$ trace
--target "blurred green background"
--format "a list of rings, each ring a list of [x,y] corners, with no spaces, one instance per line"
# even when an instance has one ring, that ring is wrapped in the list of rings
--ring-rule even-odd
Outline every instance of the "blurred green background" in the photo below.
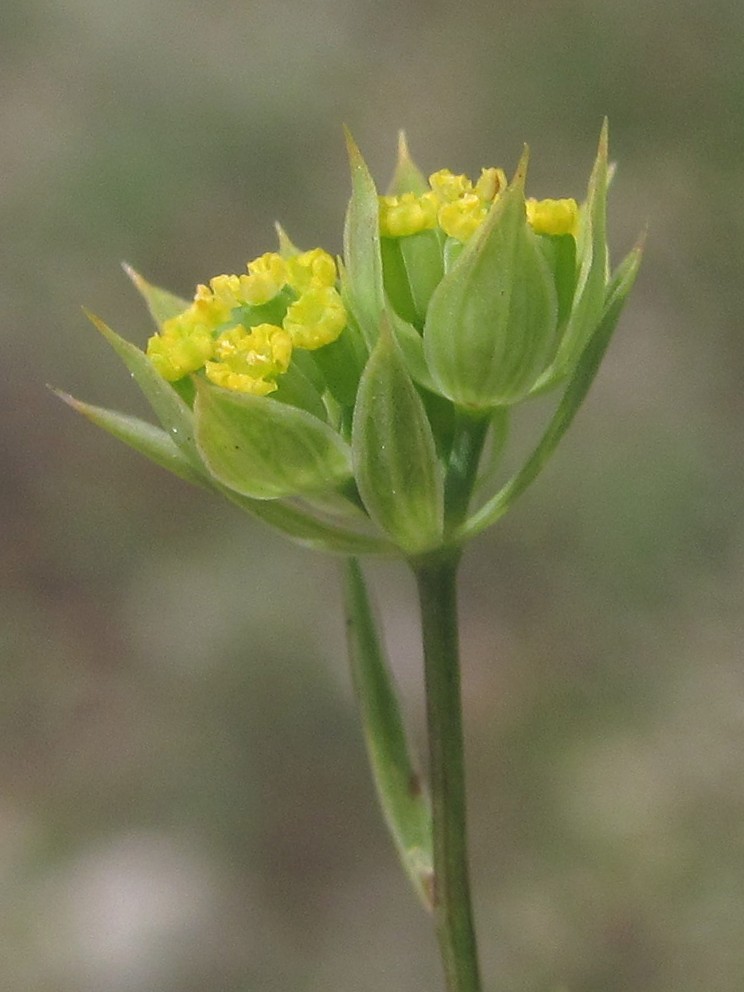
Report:
[[[348,187],[341,123],[349,125],[383,186],[392,170],[396,129],[403,127],[424,170],[514,166],[524,140],[532,147],[531,193],[582,196],[603,114],[609,115],[616,176],[610,215],[616,258],[650,225],[647,258],[615,342],[585,408],[550,466],[512,515],[470,550],[463,571],[464,676],[475,897],[487,990],[531,992],[733,992],[744,987],[744,680],[741,661],[744,312],[744,6],[736,2],[435,2],[159,0],[6,0],[0,12],[0,296],[2,300],[0,828],[0,985],[21,992],[380,992],[421,992],[442,987],[429,923],[407,889],[375,807],[346,670],[335,561],[308,553],[157,469],[80,420],[44,388],[48,382],[90,401],[143,413],[134,385],[79,311],[83,303],[141,345],[150,331],[146,314],[118,265],[122,259],[179,293],[274,246],[273,220],[280,219],[297,243],[338,249]],[[403,568],[376,564],[372,570],[410,717],[422,739],[421,671],[413,591]]]

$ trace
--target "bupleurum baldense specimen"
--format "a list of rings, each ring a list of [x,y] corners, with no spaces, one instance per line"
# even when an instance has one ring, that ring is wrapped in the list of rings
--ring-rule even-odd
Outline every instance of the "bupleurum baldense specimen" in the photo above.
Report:
[[[158,327],[144,352],[91,318],[127,366],[152,407],[160,426],[62,396],[89,419],[179,476],[217,492],[299,542],[346,556],[345,599],[351,664],[372,769],[385,816],[401,859],[422,901],[434,914],[448,992],[479,992],[480,984],[468,882],[455,577],[464,544],[505,513],[542,468],[570,424],[590,387],[639,267],[640,245],[611,271],[606,237],[607,131],[604,126],[584,203],[569,199],[525,199],[526,150],[510,183],[501,168],[484,168],[476,181],[443,169],[425,179],[400,141],[397,169],[388,193],[380,197],[356,145],[349,139],[352,191],[345,224],[343,258],[337,261],[322,248],[300,251],[279,228],[279,250],[256,257],[242,274],[218,275],[198,287],[191,303],[151,284],[129,269]],[[424,650],[429,748],[428,784],[415,771],[392,677],[356,558],[365,554],[399,555],[409,562],[418,585]],[[560,388],[560,397],[537,445],[510,477],[494,482],[511,415],[528,399]]]

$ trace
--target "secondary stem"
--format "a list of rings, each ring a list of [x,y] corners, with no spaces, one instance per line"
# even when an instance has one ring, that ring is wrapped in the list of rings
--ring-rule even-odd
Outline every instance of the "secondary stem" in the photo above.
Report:
[[[469,886],[466,839],[466,806],[457,618],[456,577],[459,554],[453,554],[443,558],[413,564],[419,592],[424,650],[430,766],[430,785],[433,821],[434,883],[434,914],[448,992],[481,992]]]

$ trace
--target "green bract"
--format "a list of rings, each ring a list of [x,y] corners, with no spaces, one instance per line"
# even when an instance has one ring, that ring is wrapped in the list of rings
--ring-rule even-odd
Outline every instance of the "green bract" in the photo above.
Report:
[[[489,409],[523,400],[556,351],[558,303],[555,282],[538,240],[527,224],[524,195],[526,154],[513,182],[492,207],[486,219],[434,291],[425,320],[423,336],[426,359],[440,393],[462,406]]]
[[[128,269],[158,328],[143,352],[94,317],[94,323],[122,359],[152,407],[159,426],[62,396],[92,421],[184,479],[211,488],[299,542],[343,554],[398,553],[412,560],[457,547],[504,514],[551,454],[585,397],[636,275],[642,251],[637,246],[612,274],[609,266],[606,229],[607,131],[604,127],[585,202],[525,199],[526,150],[510,184],[501,169],[485,169],[476,182],[441,169],[427,180],[412,161],[402,140],[393,183],[381,198],[359,150],[348,137],[352,193],[346,216],[343,258],[336,262],[323,250],[299,251],[280,228],[280,249],[252,261],[244,274],[215,276],[188,301],[152,285]],[[537,446],[513,477],[494,482],[509,419],[528,398],[561,386],[563,392]]]

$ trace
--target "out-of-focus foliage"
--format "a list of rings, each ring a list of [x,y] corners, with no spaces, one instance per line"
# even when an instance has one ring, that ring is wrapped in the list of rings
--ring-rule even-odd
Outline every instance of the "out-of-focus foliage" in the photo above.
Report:
[[[428,924],[405,885],[375,808],[345,667],[334,562],[299,550],[226,507],[159,471],[78,420],[44,389],[45,382],[142,414],[135,389],[78,311],[84,303],[141,345],[150,331],[147,315],[119,268],[120,259],[184,296],[204,274],[233,270],[274,244],[273,221],[279,218],[297,243],[338,249],[348,186],[340,124],[349,124],[381,184],[393,166],[395,130],[405,126],[414,155],[426,170],[515,164],[525,139],[534,148],[531,194],[580,196],[602,115],[609,115],[617,170],[610,208],[617,258],[649,221],[648,253],[638,286],[591,397],[551,466],[514,512],[470,551],[463,572],[464,669],[475,887],[484,965],[492,987],[575,992],[738,992],[744,981],[744,690],[740,632],[744,577],[742,511],[744,160],[744,6],[734,2],[408,3],[325,0],[201,4],[171,0],[10,0],[0,33],[0,294],[2,298],[0,700],[0,948],[4,986],[36,992],[208,992],[431,989],[440,975]],[[411,711],[421,726],[420,667],[412,592],[402,570],[375,568],[398,673]]]

